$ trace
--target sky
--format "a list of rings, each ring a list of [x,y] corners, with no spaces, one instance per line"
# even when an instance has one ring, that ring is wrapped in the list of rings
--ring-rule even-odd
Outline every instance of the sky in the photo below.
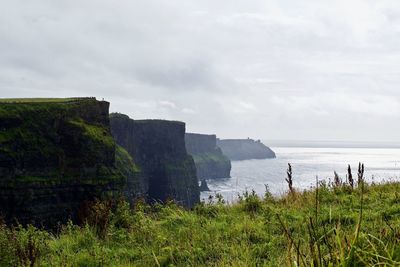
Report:
[[[135,119],[157,118],[184,121],[188,132],[213,133],[222,138],[253,138],[275,140],[327,140],[350,141],[400,141],[400,1],[396,0],[279,0],[145,0],[84,0],[80,1],[62,0],[14,0],[0,2],[0,97],[49,97],[94,96],[111,102],[110,111],[124,113]]]

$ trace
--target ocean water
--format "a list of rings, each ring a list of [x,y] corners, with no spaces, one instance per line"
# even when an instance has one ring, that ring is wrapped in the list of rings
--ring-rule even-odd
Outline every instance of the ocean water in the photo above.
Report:
[[[216,180],[206,180],[211,191],[201,193],[201,200],[207,200],[209,196],[218,193],[222,194],[227,202],[234,202],[237,198],[238,193],[254,190],[260,196],[265,194],[265,184],[274,195],[279,195],[287,191],[286,176],[287,164],[291,162],[293,175],[293,184],[296,189],[305,189],[315,186],[317,176],[319,181],[324,180],[327,182],[332,181],[334,176],[334,170],[338,173],[342,180],[346,180],[347,169],[347,165],[350,164],[352,169],[353,178],[357,179],[357,170],[359,162],[363,162],[365,166],[365,179],[370,182],[394,181],[400,181],[400,149],[374,148],[327,148],[305,147],[271,147],[276,152],[277,158],[273,159],[234,161],[232,163],[231,178],[220,179]]]

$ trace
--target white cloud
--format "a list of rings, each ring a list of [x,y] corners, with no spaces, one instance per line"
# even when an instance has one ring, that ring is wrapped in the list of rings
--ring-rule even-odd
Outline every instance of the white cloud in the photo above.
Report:
[[[393,123],[399,116],[400,53],[398,49],[400,41],[400,2],[396,0],[346,0],[330,1],[308,0],[202,1],[158,0],[136,1],[86,0],[76,4],[70,1],[30,1],[17,0],[0,2],[0,97],[91,95],[112,101],[111,110],[123,112],[137,118],[160,118],[185,120],[190,131],[215,133],[228,137],[254,136],[259,138],[298,139],[320,138],[341,139],[400,139],[396,134],[400,129],[400,124]],[[352,128],[357,119],[357,129]]]
[[[174,102],[170,101],[162,100],[163,101],[159,101],[158,104],[162,107],[170,109],[174,109],[176,108],[176,104]]]
[[[369,116],[400,117],[400,101],[392,96],[382,95],[377,95],[346,93],[338,92],[336,93],[321,93],[306,97],[304,96],[288,96],[284,98],[276,96],[271,99],[271,104],[278,107],[289,114],[303,114],[313,115],[334,116],[340,114],[347,114],[350,116],[364,115]]]
[[[183,108],[182,111],[183,113],[188,114],[195,114],[198,113],[194,110],[190,108]]]
[[[250,110],[252,111],[256,110],[256,108],[254,104],[246,102],[241,101],[240,103],[239,101],[239,105],[242,109],[246,110]]]

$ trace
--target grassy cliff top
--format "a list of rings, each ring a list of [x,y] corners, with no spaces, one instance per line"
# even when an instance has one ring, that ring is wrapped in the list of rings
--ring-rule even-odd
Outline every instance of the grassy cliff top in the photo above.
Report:
[[[97,101],[95,97],[76,97],[74,98],[0,98],[0,119],[14,118],[19,116],[25,120],[25,121],[31,117],[34,118],[38,118],[40,114],[37,112],[47,113],[49,117],[53,117],[60,114],[60,112],[78,108],[79,106],[82,113],[98,105],[102,105],[106,106],[108,103],[104,101]],[[92,105],[85,105],[90,104]]]
[[[0,103],[14,103],[12,104],[21,103],[62,103],[73,102],[91,100],[96,100],[96,98],[94,97],[74,97],[70,98],[0,98]]]
[[[136,123],[169,123],[185,125],[185,122],[173,120],[157,119],[142,119],[138,120],[135,120]]]
[[[157,119],[140,119],[138,120],[130,118],[129,116],[121,113],[115,112],[111,113],[110,114],[110,119],[120,119],[131,120],[138,124],[146,124],[151,123],[155,124],[160,123],[169,123],[176,124],[185,125],[185,122],[173,120]]]
[[[201,137],[210,138],[215,138],[216,140],[216,134],[209,134],[193,133],[186,133],[187,136]]]

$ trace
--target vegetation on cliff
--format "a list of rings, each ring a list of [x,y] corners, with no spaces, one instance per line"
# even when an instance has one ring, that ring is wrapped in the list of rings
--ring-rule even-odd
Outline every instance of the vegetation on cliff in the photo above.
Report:
[[[50,233],[31,227],[8,228],[0,225],[0,265],[75,266],[285,266],[371,266],[375,265],[398,266],[400,261],[400,183],[390,183],[360,186],[354,189],[347,185],[331,186],[320,184],[318,190],[314,189],[303,192],[294,191],[278,198],[274,197],[267,191],[263,200],[253,193],[246,193],[241,196],[239,203],[227,205],[220,196],[210,203],[201,203],[192,210],[185,210],[172,203],[150,206],[139,201],[133,209],[123,201],[105,202],[95,202],[88,214],[87,223],[80,226],[69,224],[62,226],[58,233]]]
[[[91,100],[95,100],[95,98],[93,97],[73,97],[69,98],[0,98],[0,103],[43,103],[64,103],[79,102]]]
[[[20,179],[24,176],[30,177],[35,175],[48,176],[48,179],[71,176],[76,177],[76,170],[80,171],[84,168],[88,170],[94,167],[102,166],[112,167],[114,163],[114,153],[115,145],[111,135],[108,123],[108,103],[96,101],[92,98],[76,99],[1,99],[0,104],[0,164],[2,181],[6,173],[11,177],[16,177]]]
[[[196,167],[197,176],[199,180],[209,179],[224,178],[230,178],[231,164],[230,160],[224,155],[219,147],[217,147],[216,140],[217,140],[216,135],[210,135],[190,133],[185,133],[185,142],[186,148],[189,154],[193,157]]]
[[[225,156],[224,156],[219,148],[218,148],[211,152],[206,152],[198,154],[192,154],[193,159],[196,165],[198,180],[207,179],[226,178],[230,178],[231,163],[229,159]]]
[[[204,152],[204,153],[193,155],[192,156],[196,163],[201,163],[199,164],[210,162],[224,163],[229,162],[229,161],[230,160],[223,156],[221,158],[222,152],[221,155],[215,153],[209,152]]]
[[[82,202],[110,193],[116,193],[122,190],[126,177],[115,167],[115,144],[110,131],[108,115],[109,103],[104,101],[98,101],[94,98],[70,98],[66,99],[0,99],[0,212],[9,223],[17,220],[22,223],[33,222],[52,226],[60,221],[66,222],[68,218],[77,218],[77,211]]]

